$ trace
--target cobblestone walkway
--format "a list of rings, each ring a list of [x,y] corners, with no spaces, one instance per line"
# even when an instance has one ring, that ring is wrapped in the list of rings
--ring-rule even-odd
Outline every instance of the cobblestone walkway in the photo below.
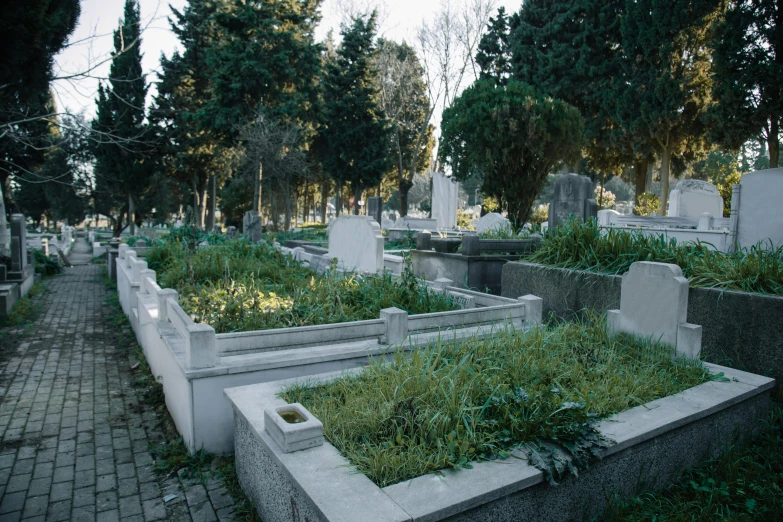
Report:
[[[128,351],[117,346],[115,328],[112,323],[113,308],[105,303],[107,294],[100,265],[84,265],[66,269],[65,273],[45,282],[50,290],[39,298],[42,313],[23,336],[12,335],[0,341],[0,521],[33,520],[109,521],[114,520],[232,520],[233,500],[213,477],[206,485],[192,480],[182,480],[176,474],[165,479],[154,473],[150,447],[165,440],[160,415],[141,402],[132,383],[133,377]],[[164,504],[163,497],[174,494],[176,498]]]

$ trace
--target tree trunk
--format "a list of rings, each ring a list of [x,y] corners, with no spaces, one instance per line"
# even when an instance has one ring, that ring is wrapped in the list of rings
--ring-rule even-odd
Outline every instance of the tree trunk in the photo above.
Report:
[[[670,168],[672,151],[667,138],[667,143],[662,152],[660,173],[661,183],[660,205],[658,213],[658,216],[666,216],[669,193],[669,186]]]
[[[214,231],[216,224],[216,176],[212,175],[209,179],[209,186],[208,201],[206,217],[206,231]]]
[[[321,196],[320,207],[321,215],[321,222],[325,224],[327,220],[327,212],[328,208],[327,205],[328,201],[329,185],[329,181],[325,177],[321,185]]]
[[[360,206],[359,204],[359,200],[360,202],[362,196],[363,190],[361,187],[357,187],[354,191],[354,215],[359,215]]]
[[[259,164],[259,172],[254,181],[253,207],[252,210],[260,214],[262,190],[262,184],[263,168],[262,164]]]
[[[133,236],[135,235],[135,203],[132,195],[130,194],[128,195],[129,209],[128,213],[129,231],[130,235]]]
[[[283,230],[288,231],[290,227],[291,215],[291,205],[290,184],[290,180],[286,179],[284,188],[285,208],[284,207],[285,215],[285,221],[283,225]]]
[[[207,182],[199,183],[200,180],[194,177],[192,184],[193,195],[194,199],[194,226],[200,229],[204,228],[206,208],[206,195],[207,191],[206,188]]]
[[[648,160],[635,162],[633,167],[634,171],[635,189],[635,203],[638,204],[639,198],[647,189],[646,182],[647,182]]]
[[[303,219],[303,223],[307,223],[309,219],[309,215],[308,194],[309,184],[307,178],[304,183],[303,204],[303,214],[302,212]]]
[[[335,209],[336,217],[339,217],[342,209],[342,205],[343,187],[341,181],[336,181],[336,192]]]
[[[777,168],[779,164],[779,122],[777,118],[773,116],[771,122],[768,140],[767,139],[770,164],[770,168]]]
[[[0,256],[10,256],[10,235],[7,224],[3,189],[2,182],[0,182]]]

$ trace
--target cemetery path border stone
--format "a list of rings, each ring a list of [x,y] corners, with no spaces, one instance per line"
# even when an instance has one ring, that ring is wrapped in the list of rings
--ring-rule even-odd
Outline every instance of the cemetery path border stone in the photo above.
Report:
[[[107,291],[101,266],[83,265],[66,269],[64,274],[45,281],[49,291],[36,298],[41,313],[30,327],[5,328],[0,337],[0,520],[100,521],[107,520],[233,520],[233,499],[214,476],[204,483],[174,475],[166,478],[155,473],[151,447],[165,441],[160,414],[143,402],[141,389],[132,385],[138,374],[132,371],[130,353],[118,341],[114,306],[106,303]],[[169,495],[177,495],[173,500],[163,502]]]

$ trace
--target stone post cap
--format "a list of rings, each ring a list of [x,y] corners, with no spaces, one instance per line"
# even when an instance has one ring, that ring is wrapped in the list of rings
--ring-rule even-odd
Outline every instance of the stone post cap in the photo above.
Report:
[[[264,429],[285,453],[298,451],[323,445],[324,440],[323,433],[323,424],[303,406],[297,403],[264,409]]]

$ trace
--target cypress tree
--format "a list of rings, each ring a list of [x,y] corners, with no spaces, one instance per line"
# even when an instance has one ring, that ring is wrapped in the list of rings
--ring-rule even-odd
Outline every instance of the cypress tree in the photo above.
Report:
[[[374,41],[376,26],[376,15],[374,11],[367,19],[355,18],[350,27],[345,27],[341,32],[343,39],[334,62],[328,64],[324,93],[326,127],[324,133],[329,151],[324,160],[325,169],[337,183],[339,193],[342,183],[348,182],[353,190],[355,203],[354,213],[358,213],[358,204],[365,188],[376,186],[390,167],[388,156],[389,131],[385,117],[378,103],[378,73],[372,62],[376,52]]]
[[[96,162],[95,166],[96,186],[95,201],[97,210],[103,214],[114,218],[114,233],[119,234],[123,227],[123,216],[127,215],[131,233],[135,233],[135,206],[148,190],[154,172],[145,161],[154,149],[147,131],[145,104],[147,86],[141,63],[141,30],[138,0],[126,0],[123,20],[114,34],[114,50],[108,84],[99,85],[96,117],[93,121],[93,129],[99,141],[95,148]]]
[[[534,87],[537,91],[565,101],[578,109],[585,119],[585,147],[590,166],[604,173],[617,173],[620,167],[630,157],[628,145],[620,140],[617,123],[612,116],[613,100],[610,86],[612,78],[618,75],[616,57],[620,42],[620,22],[624,0],[527,0],[520,11],[509,23],[512,69],[515,78]]]
[[[491,79],[498,85],[506,85],[511,74],[512,68],[512,56],[510,38],[510,30],[512,24],[516,25],[517,21],[508,17],[505,12],[505,8],[500,6],[495,18],[490,17],[486,32],[482,35],[476,56],[476,61],[480,69],[479,79]]]
[[[167,174],[177,182],[185,184],[190,187],[196,227],[204,227],[208,183],[212,177],[226,172],[228,154],[218,138],[210,128],[203,126],[199,116],[212,96],[213,91],[210,81],[210,71],[207,64],[207,51],[219,36],[211,16],[215,13],[210,3],[205,0],[191,0],[181,12],[173,8],[174,19],[169,20],[172,30],[181,42],[182,52],[175,51],[170,59],[161,55],[160,64],[161,71],[154,107],[151,111],[150,120],[156,124],[161,134],[161,150]]]
[[[616,104],[615,114],[626,132],[640,139],[649,140],[661,157],[661,191],[659,215],[666,215],[672,158],[676,157],[681,161],[693,158],[706,149],[706,129],[702,119],[710,102],[710,72],[709,31],[718,15],[719,1],[661,0],[627,0],[621,25],[622,39],[622,54],[619,60],[623,73],[616,78],[613,91]]]
[[[713,61],[713,93],[714,103],[709,112],[710,136],[725,146],[737,149],[750,139],[766,139],[771,169],[779,166],[779,137],[783,120],[783,8],[782,2],[774,0],[745,0],[730,2],[722,20],[716,26],[712,35]]]

